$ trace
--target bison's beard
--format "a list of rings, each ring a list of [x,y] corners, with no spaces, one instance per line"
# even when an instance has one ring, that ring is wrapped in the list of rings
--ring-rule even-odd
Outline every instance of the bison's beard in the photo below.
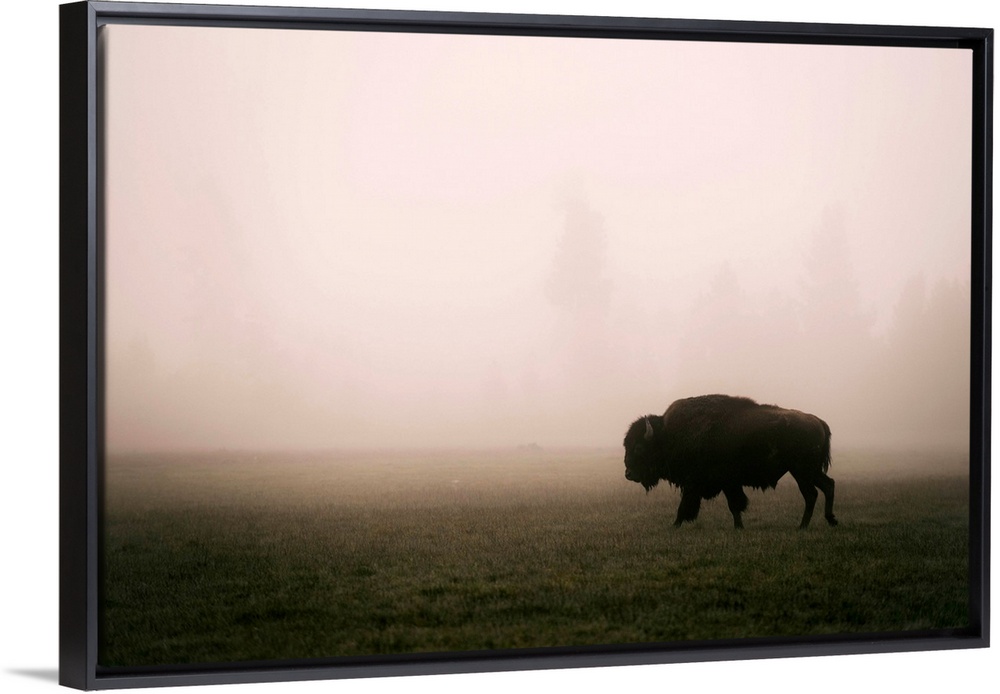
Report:
[[[639,480],[639,482],[644,488],[647,493],[652,489],[658,485],[659,479],[654,479],[650,480]]]
[[[638,471],[626,469],[626,479],[641,484],[647,493],[656,486],[660,480],[658,476],[654,475],[637,473]]]

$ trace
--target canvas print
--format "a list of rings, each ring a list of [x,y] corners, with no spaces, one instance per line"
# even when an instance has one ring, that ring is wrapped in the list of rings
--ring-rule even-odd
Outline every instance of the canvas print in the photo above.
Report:
[[[100,29],[103,415],[99,665],[110,668],[639,644],[934,631],[969,626],[969,507],[972,53],[948,49],[116,24]]]

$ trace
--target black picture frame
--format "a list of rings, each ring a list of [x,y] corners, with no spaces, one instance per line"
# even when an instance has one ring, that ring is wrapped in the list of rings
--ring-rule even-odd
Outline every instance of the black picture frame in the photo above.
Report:
[[[76,2],[60,7],[60,684],[81,689],[287,681],[767,658],[796,656],[875,653],[988,647],[989,641],[990,402],[993,30],[970,28],[839,25],[527,15],[93,2]],[[823,44],[854,46],[896,46],[971,50],[973,67],[972,188],[970,241],[972,245],[970,489],[970,627],[957,631],[769,639],[542,649],[313,660],[269,661],[119,670],[98,667],[102,486],[102,249],[100,193],[101,128],[98,87],[101,65],[96,34],[100,25],[129,23],[221,27],[296,28],[504,35]]]

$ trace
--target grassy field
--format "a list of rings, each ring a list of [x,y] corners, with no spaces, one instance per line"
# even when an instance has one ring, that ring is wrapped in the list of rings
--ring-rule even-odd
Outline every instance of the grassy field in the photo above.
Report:
[[[751,492],[745,530],[735,532],[723,498],[704,503],[697,523],[671,528],[680,492],[663,484],[648,494],[626,479],[618,451],[262,455],[231,453],[120,456],[107,461],[100,664],[119,666],[748,637],[951,628],[967,625],[968,484],[959,459],[929,456],[922,460],[872,451],[838,454],[830,474],[837,480],[837,528],[829,528],[818,513],[808,531],[796,531],[803,501],[792,479],[784,479],[773,492]]]

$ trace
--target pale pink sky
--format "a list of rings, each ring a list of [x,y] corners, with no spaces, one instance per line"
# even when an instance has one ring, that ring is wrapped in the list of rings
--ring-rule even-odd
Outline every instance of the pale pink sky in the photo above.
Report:
[[[954,50],[300,31],[112,25],[101,29],[104,54],[107,422],[108,448],[567,444],[616,445],[629,420],[691,393],[671,390],[684,368],[674,344],[719,272],[731,273],[751,314],[776,313],[801,303],[817,235],[842,235],[858,304],[876,341],[887,332],[908,281],[969,283],[971,52]],[[572,310],[552,298],[552,277],[578,264],[581,293],[595,273],[605,280],[593,304]],[[749,395],[765,400],[798,396],[778,389]],[[573,230],[575,209],[597,230]],[[805,382],[800,399],[825,404]]]

